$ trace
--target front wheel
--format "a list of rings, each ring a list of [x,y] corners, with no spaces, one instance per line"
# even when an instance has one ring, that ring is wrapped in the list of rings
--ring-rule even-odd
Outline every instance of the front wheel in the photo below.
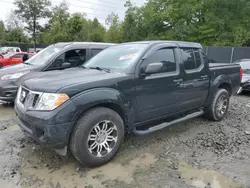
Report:
[[[222,120],[225,116],[228,110],[229,106],[229,101],[230,97],[228,91],[224,89],[219,89],[215,94],[213,98],[212,102],[209,107],[208,106],[205,110],[205,116],[209,119],[216,121],[218,121]]]
[[[90,110],[86,112],[76,125],[75,129],[72,134],[71,139],[70,147],[73,155],[77,160],[86,165],[91,167],[100,166],[110,161],[115,156],[119,149],[122,143],[124,136],[124,126],[123,121],[119,115],[114,111],[108,108],[98,107]]]

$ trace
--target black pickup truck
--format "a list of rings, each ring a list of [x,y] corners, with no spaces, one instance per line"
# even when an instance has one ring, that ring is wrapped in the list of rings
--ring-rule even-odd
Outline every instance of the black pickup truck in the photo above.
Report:
[[[11,66],[7,66],[1,69],[0,70],[0,100],[11,102],[14,102],[17,92],[19,83],[25,78],[30,76],[31,72],[33,73],[40,72],[56,70],[60,70],[72,67],[76,67],[80,66],[95,55],[101,51],[109,46],[114,44],[106,43],[80,42],[68,42],[66,43],[57,43],[49,46],[23,63]]]
[[[125,43],[107,48],[94,57],[81,67],[58,71],[38,73],[33,78],[25,79],[19,89],[15,105],[15,109],[21,129],[40,143],[52,147],[61,155],[66,155],[68,147],[77,160],[89,166],[98,166],[106,163],[114,157],[122,143],[125,133],[133,133],[139,135],[144,135],[183,121],[189,119],[204,115],[208,118],[215,121],[222,120],[228,110],[230,96],[236,93],[240,86],[240,65],[224,64],[209,64],[200,44],[187,42],[161,41],[144,41],[142,42]]]

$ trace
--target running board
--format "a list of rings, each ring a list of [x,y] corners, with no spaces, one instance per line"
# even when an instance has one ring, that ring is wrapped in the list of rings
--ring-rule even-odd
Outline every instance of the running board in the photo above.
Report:
[[[132,131],[135,135],[144,135],[149,134],[156,131],[160,130],[171,125],[175,124],[191,119],[198,117],[204,114],[204,112],[202,109],[201,111],[195,112],[191,114],[189,114],[181,118],[174,120],[170,122],[166,122],[149,128],[150,129],[144,130],[136,130],[136,127],[133,128]]]

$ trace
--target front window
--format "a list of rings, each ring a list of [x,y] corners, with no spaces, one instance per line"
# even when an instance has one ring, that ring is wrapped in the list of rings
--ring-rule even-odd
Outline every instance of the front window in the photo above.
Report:
[[[46,63],[49,59],[61,50],[64,46],[65,45],[53,45],[49,46],[33,56],[25,62],[25,63],[33,65],[42,65]]]
[[[58,56],[55,60],[51,65],[49,69],[56,69],[61,67],[63,63],[69,63],[70,65],[70,67],[78,67],[85,63],[86,59],[86,49],[73,49],[75,50],[70,50]]]
[[[89,68],[94,67],[106,68],[111,69],[124,69],[131,65],[142,52],[147,46],[149,44],[122,44],[124,45],[119,45],[110,47],[102,51],[95,56],[91,59],[85,64],[85,67]]]

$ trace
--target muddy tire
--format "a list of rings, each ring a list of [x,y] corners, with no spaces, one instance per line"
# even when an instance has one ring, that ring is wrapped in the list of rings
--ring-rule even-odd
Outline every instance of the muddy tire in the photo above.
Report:
[[[219,89],[214,95],[212,102],[209,107],[208,106],[205,110],[205,117],[209,119],[214,121],[218,121],[222,120],[225,116],[228,110],[229,106],[229,101],[230,97],[228,91],[224,89]]]
[[[123,141],[124,135],[124,126],[122,118],[114,111],[108,108],[99,107],[88,110],[83,116],[77,123],[75,128],[71,136],[70,147],[72,153],[75,158],[83,164],[87,166],[92,167],[100,166],[112,160],[118,151]]]

